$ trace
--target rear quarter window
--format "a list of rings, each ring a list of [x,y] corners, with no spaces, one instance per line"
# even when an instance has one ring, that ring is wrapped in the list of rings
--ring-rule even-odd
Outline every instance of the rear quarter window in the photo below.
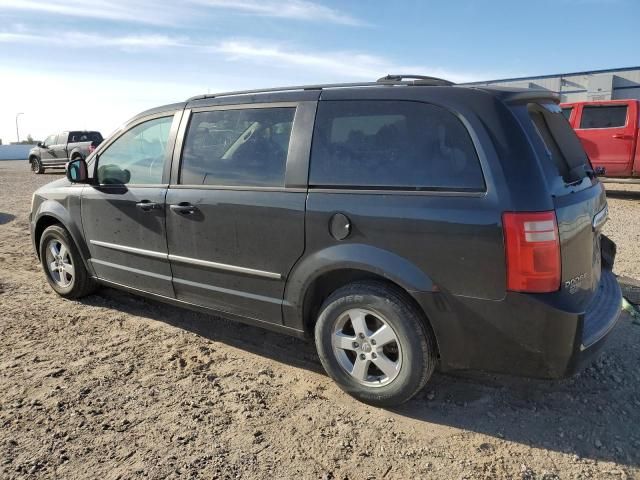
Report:
[[[313,187],[416,190],[484,191],[485,185],[479,160],[469,133],[463,123],[453,114],[444,108],[419,102],[405,101],[360,101],[323,101],[319,103],[313,138],[309,182]]]
[[[69,137],[69,143],[85,142],[90,141],[94,143],[98,143],[102,142],[103,138],[99,132],[76,131],[74,132],[70,132]]]
[[[580,129],[616,128],[625,127],[627,118],[627,105],[586,105],[583,108],[580,124]]]
[[[534,132],[541,143],[544,154],[542,160],[554,166],[559,174],[567,184],[575,183],[581,181],[591,169],[589,161],[581,144],[574,131],[566,120],[561,110],[555,103],[529,103],[526,108],[533,129],[529,128],[529,132]]]

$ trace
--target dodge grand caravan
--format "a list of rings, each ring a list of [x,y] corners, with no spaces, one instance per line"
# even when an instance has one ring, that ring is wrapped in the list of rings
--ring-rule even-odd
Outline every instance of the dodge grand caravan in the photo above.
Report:
[[[487,87],[464,87],[428,77],[390,76],[371,83],[308,86],[199,96],[139,114],[99,146],[88,158],[69,162],[67,177],[42,187],[34,194],[30,219],[32,240],[51,288],[65,298],[80,298],[102,284],[181,306],[217,314],[281,332],[314,339],[322,365],[343,390],[363,401],[385,407],[406,401],[424,386],[437,365],[443,370],[476,369],[545,378],[569,376],[599,348],[618,320],[622,296],[612,270],[616,246],[600,233],[608,213],[604,189],[592,171],[581,144],[560,110],[557,98],[545,92]]]

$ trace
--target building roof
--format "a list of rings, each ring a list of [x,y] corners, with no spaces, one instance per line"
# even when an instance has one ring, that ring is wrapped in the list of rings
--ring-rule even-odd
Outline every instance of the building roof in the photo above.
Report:
[[[640,66],[633,67],[626,67],[610,69],[597,70],[566,73],[550,74],[534,76],[528,76],[508,78],[488,80],[464,83],[464,85],[474,85],[499,82],[504,82],[521,81],[552,78],[559,77],[564,77],[584,75],[602,74],[636,70],[640,71]]]

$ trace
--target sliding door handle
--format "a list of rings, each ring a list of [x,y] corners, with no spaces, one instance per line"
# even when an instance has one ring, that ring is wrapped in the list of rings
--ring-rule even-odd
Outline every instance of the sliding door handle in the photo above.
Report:
[[[196,207],[186,202],[182,202],[174,205],[170,205],[170,209],[174,212],[184,215],[189,215],[194,213],[197,209]]]
[[[149,201],[150,200],[144,200],[136,204],[136,207],[140,209],[145,212],[148,212],[154,210],[158,210],[162,208],[162,204]]]

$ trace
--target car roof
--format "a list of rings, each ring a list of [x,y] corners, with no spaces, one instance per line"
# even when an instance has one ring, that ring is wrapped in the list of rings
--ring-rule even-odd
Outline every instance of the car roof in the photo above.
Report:
[[[141,118],[148,116],[165,112],[171,112],[184,109],[187,102],[179,102],[177,103],[169,104],[161,106],[146,110],[136,115],[127,121],[126,124],[128,124]]]
[[[140,113],[127,122],[127,124],[146,116],[183,109],[223,105],[288,102],[347,99],[412,99],[419,100],[425,92],[429,92],[428,98],[439,94],[444,97],[454,97],[466,91],[467,95],[472,91],[491,95],[507,103],[516,103],[540,100],[559,102],[559,96],[550,91],[521,88],[469,85],[457,85],[443,79],[413,75],[389,75],[374,82],[325,84],[290,86],[198,95],[181,102],[160,106]],[[413,79],[406,82],[405,78]]]

